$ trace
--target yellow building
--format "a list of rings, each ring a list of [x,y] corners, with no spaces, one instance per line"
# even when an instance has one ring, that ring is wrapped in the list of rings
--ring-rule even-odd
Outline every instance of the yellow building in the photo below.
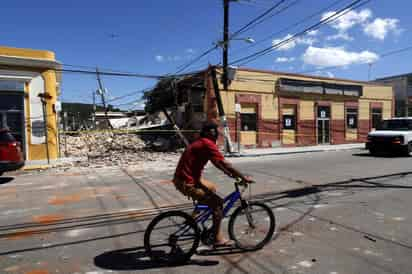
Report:
[[[394,94],[391,86],[379,83],[358,81],[279,72],[248,69],[243,68],[235,70],[227,90],[224,90],[220,80],[222,70],[217,68],[219,83],[218,83],[223,105],[230,131],[231,140],[246,146],[266,147],[353,143],[366,141],[367,134],[380,120],[392,117],[394,112]],[[185,107],[176,109],[183,109],[185,118],[180,119],[182,128],[199,128],[199,124],[207,120],[219,120],[216,96],[213,86],[213,80],[210,68],[191,77],[187,77],[178,85],[183,96],[189,98],[189,103],[182,102]],[[204,78],[203,84],[199,84],[199,76]],[[178,113],[176,117],[183,116]]]
[[[49,51],[6,47],[0,47],[0,128],[8,127],[17,140],[21,142],[26,161],[32,162],[57,159],[58,157],[58,139],[57,112],[59,109],[59,103],[57,99],[59,95],[59,91],[60,73],[55,73],[61,66],[55,59],[55,54]]]

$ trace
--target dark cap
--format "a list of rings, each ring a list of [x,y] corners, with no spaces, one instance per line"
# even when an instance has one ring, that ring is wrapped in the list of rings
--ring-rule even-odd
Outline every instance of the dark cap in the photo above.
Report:
[[[201,131],[200,132],[200,136],[203,137],[213,136],[216,140],[218,136],[218,126],[216,123],[212,122],[206,122],[202,127]]]

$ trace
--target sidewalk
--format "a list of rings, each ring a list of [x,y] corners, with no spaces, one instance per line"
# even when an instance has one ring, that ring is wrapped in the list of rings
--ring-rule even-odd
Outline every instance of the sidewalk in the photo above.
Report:
[[[49,161],[45,160],[35,160],[25,161],[25,165],[24,166],[21,170],[26,171],[35,170],[39,170],[51,168],[60,166],[78,161],[84,160],[84,158],[78,157],[61,157],[63,158],[53,159]]]
[[[275,155],[294,154],[300,153],[317,152],[333,151],[346,150],[361,149],[365,147],[365,143],[354,143],[352,144],[328,145],[305,146],[297,147],[289,147],[267,148],[245,149],[241,149],[241,153],[235,153],[232,155],[227,154],[226,157],[254,157]]]
[[[332,151],[349,150],[358,149],[364,148],[364,143],[355,143],[353,144],[329,145],[306,146],[294,147],[261,148],[251,149],[241,149],[240,154],[236,152],[233,154],[227,154],[224,156],[229,157],[237,158],[240,157],[256,157],[276,155],[296,154],[301,153],[319,152]],[[24,171],[39,170],[62,166],[78,161],[85,160],[84,158],[76,157],[64,157],[56,160],[51,160],[49,164],[47,160],[35,161],[26,161],[25,166],[21,169]]]

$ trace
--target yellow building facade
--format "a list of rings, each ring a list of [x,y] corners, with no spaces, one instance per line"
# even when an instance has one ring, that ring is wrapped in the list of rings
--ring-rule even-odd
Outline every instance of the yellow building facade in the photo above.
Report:
[[[11,132],[21,144],[26,161],[40,161],[57,159],[59,154],[58,138],[57,113],[59,110],[59,104],[58,100],[59,92],[60,73],[56,72],[61,66],[55,59],[55,54],[51,51],[4,47],[0,47],[0,126],[9,128]]]
[[[232,140],[246,146],[266,147],[311,145],[324,144],[339,144],[359,142],[364,142],[369,131],[375,127],[383,119],[392,118],[394,111],[394,94],[391,86],[379,83],[348,80],[278,72],[247,69],[236,69],[234,76],[229,85],[228,90],[224,90],[220,82],[219,87],[231,135]],[[212,84],[206,84],[206,95],[204,108],[207,112],[207,120],[218,119],[215,96]],[[209,79],[206,83],[212,83]]]

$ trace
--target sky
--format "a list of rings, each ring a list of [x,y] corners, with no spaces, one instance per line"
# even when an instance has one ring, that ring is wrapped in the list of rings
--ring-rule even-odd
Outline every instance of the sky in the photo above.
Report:
[[[101,71],[117,71],[156,75],[173,74],[221,40],[223,35],[223,0],[154,0],[150,1],[134,0],[108,1],[86,0],[57,1],[53,0],[29,1],[13,0],[2,4],[0,45],[5,46],[50,50],[55,52],[56,58],[67,69],[92,69],[98,66]],[[331,77],[365,80],[411,72],[412,49],[386,56],[387,53],[412,46],[411,20],[412,0],[371,0],[364,5],[348,13],[331,23],[272,50],[267,54],[246,64],[239,63],[234,65],[259,69],[312,74]],[[230,42],[229,63],[276,44],[329,16],[354,0],[284,0],[263,22],[243,33]],[[110,103],[123,109],[142,108],[142,90],[153,87],[156,82],[151,79],[125,77],[103,76],[102,80],[107,92],[107,99]],[[61,101],[90,103],[98,86],[95,75],[63,73]],[[230,2],[230,32],[234,33],[246,24],[275,5],[280,0],[239,0]],[[218,47],[188,68],[184,72],[204,69],[209,64],[219,64],[222,58],[221,48]],[[254,44],[245,43],[244,38],[254,39]]]

